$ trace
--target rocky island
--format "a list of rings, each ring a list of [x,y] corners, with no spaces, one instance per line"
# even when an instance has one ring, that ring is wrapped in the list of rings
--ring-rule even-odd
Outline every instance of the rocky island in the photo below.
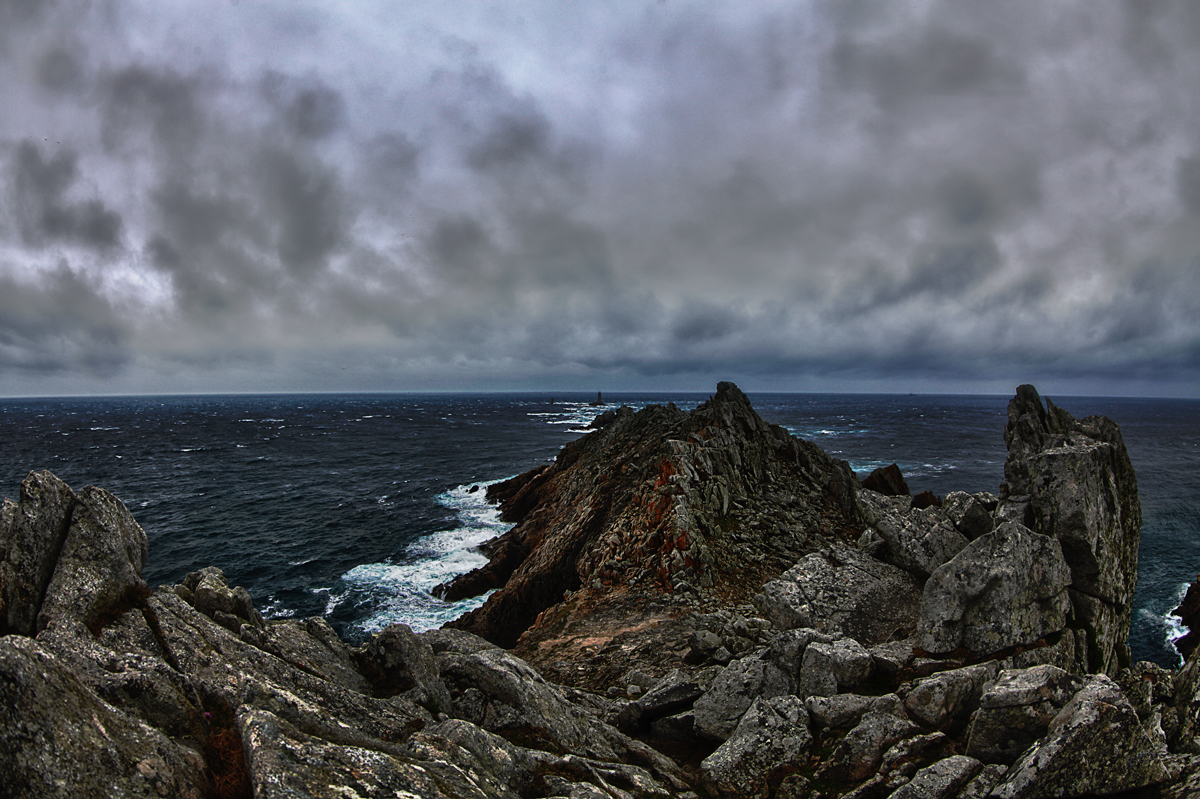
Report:
[[[483,606],[441,629],[418,633],[394,624],[357,648],[345,644],[323,619],[264,621],[246,590],[230,586],[216,566],[192,573],[179,585],[150,588],[139,577],[147,556],[147,536],[120,501],[99,487],[73,490],[49,472],[32,472],[0,515],[0,794],[16,797],[558,797],[967,798],[1113,795],[1183,797],[1200,793],[1200,656],[1176,671],[1129,660],[1128,637],[1141,523],[1136,479],[1117,425],[1106,418],[1077,419],[1023,385],[1008,405],[1004,480],[997,493],[910,496],[899,469],[882,470],[860,482],[847,464],[760,418],[737,386],[722,382],[711,399],[688,413],[673,406],[609,410],[551,463],[489,489],[512,529],[486,545],[489,564],[438,587],[449,600],[492,592]]]

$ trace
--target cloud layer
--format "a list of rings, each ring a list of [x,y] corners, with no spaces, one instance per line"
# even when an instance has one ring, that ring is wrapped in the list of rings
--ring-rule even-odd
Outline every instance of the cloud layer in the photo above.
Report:
[[[1197,394],[1200,370],[1200,9],[1184,0],[998,4],[853,2],[685,4],[677,2],[316,4],[246,0],[220,4],[100,2],[89,5],[0,0],[0,208],[0,394],[178,391],[549,388],[710,388],[714,378],[735,378],[751,389],[1005,391],[1026,380],[1063,392]]]

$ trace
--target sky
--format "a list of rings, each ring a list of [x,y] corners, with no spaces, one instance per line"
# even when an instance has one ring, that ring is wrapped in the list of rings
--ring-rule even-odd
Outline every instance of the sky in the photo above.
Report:
[[[1049,393],[1200,397],[1200,4],[1186,0],[830,1],[314,2],[303,0],[0,0],[0,395],[313,391],[704,390],[730,379],[746,390],[1007,393],[1023,382]]]

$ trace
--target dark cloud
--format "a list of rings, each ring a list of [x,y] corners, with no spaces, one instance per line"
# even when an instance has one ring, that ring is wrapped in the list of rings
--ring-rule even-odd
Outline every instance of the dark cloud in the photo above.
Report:
[[[262,77],[262,93],[265,99],[278,110],[287,129],[293,134],[303,139],[317,140],[326,138],[338,130],[344,122],[346,112],[345,101],[341,93],[318,79],[299,79],[271,70]]]
[[[1188,213],[1200,217],[1200,155],[1195,155],[1190,157],[1179,159],[1176,176],[1179,197]]]
[[[122,220],[119,214],[105,206],[101,200],[93,198],[73,202],[65,196],[79,177],[77,154],[65,149],[52,156],[43,156],[41,147],[27,139],[18,145],[13,160],[13,201],[18,214],[22,238],[28,245],[41,246],[53,241],[66,241],[93,248],[107,249],[115,247],[121,240]]]
[[[485,170],[525,163],[533,159],[545,157],[550,143],[550,126],[548,120],[535,109],[530,108],[523,114],[505,113],[492,120],[478,142],[469,147],[466,153],[467,161],[475,170]]]
[[[317,160],[284,150],[268,150],[259,157],[262,197],[267,215],[274,224],[275,246],[279,259],[294,275],[308,277],[327,265],[329,256],[343,242],[348,215],[337,173]]]
[[[77,371],[103,378],[115,375],[130,359],[129,344],[130,330],[119,312],[87,277],[62,261],[57,267],[31,281],[20,281],[0,275],[0,374],[11,374],[14,370],[42,373]]]
[[[130,154],[149,143],[176,152],[195,146],[204,129],[205,122],[200,103],[198,79],[184,76],[169,67],[151,67],[138,64],[118,69],[105,79],[102,94],[102,140],[107,149]]]
[[[484,226],[476,219],[463,215],[439,219],[423,239],[425,248],[436,274],[453,283],[472,280],[494,266],[498,258],[498,252]]]
[[[392,131],[373,137],[364,147],[360,180],[367,183],[393,201],[402,197],[418,176],[420,150],[404,133]]]
[[[37,78],[41,86],[55,93],[68,94],[81,90],[84,86],[85,74],[78,47],[55,46],[48,49],[37,62]]]
[[[966,34],[940,27],[910,30],[899,36],[882,41],[860,39],[848,36],[839,41],[832,54],[833,73],[845,87],[870,91],[882,109],[892,110],[910,100],[938,96],[984,96],[1016,87],[1023,83],[1024,75],[1020,66],[1000,56],[994,42],[982,35]]]
[[[675,318],[671,326],[671,334],[676,341],[690,345],[701,344],[728,337],[731,333],[746,328],[746,321],[735,309],[719,306],[704,304],[686,306]]]

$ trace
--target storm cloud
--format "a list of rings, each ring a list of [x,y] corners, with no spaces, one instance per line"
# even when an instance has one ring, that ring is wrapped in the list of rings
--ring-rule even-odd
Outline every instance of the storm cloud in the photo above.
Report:
[[[355,3],[235,2],[206,4],[200,26],[195,4],[123,2],[84,5],[0,1],[0,334],[0,394],[298,390],[553,389],[709,389],[715,379],[738,379],[748,390],[997,391],[1031,381],[1047,392],[1196,395],[1200,369],[1200,13],[1186,0],[990,4],[849,2],[674,3]]]

